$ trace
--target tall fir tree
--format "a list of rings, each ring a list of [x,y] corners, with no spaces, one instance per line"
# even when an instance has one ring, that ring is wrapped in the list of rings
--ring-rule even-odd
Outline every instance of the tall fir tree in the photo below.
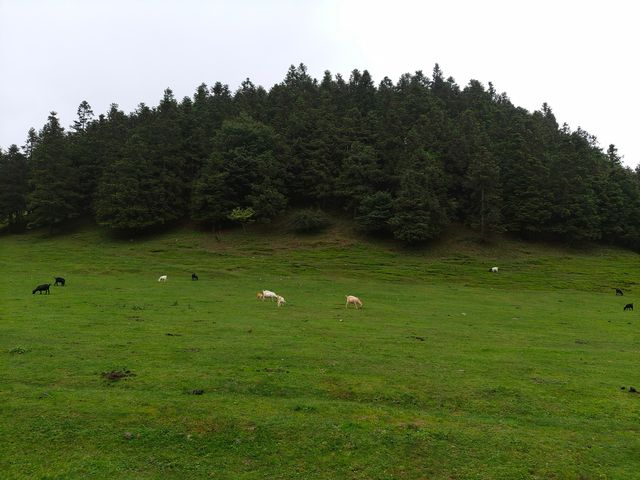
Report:
[[[0,149],[0,224],[7,224],[10,231],[15,231],[22,228],[27,205],[28,183],[28,169],[26,156],[20,152],[19,148],[14,144],[9,147],[8,151],[3,153]]]
[[[96,215],[98,223],[115,230],[128,231],[140,231],[169,224],[179,219],[180,215],[173,203],[175,199],[175,180],[169,177],[153,156],[152,150],[142,135],[134,134],[127,142],[121,157],[107,167],[98,187],[98,195],[96,201]]]
[[[213,141],[214,151],[203,167],[201,173],[194,186],[191,202],[192,217],[198,221],[214,226],[224,222],[233,209],[250,207],[254,210],[256,219],[270,220],[282,212],[286,204],[286,198],[282,181],[283,167],[277,157],[279,150],[278,139],[273,129],[243,114],[236,119],[225,121]]]
[[[67,221],[80,215],[79,207],[81,195],[78,190],[78,184],[77,173],[74,168],[69,151],[69,143],[64,131],[59,122],[56,112],[51,112],[47,123],[39,133],[39,138],[31,154],[30,169],[30,180],[32,188],[28,204],[29,213],[28,218],[31,227],[48,227],[50,232],[57,226],[62,225]]]
[[[449,223],[450,202],[447,198],[443,168],[435,157],[427,151],[419,151],[411,155],[408,159],[408,165],[403,170],[400,177],[400,187],[394,202],[394,214],[389,221],[395,238],[409,244],[415,244],[436,238]]]

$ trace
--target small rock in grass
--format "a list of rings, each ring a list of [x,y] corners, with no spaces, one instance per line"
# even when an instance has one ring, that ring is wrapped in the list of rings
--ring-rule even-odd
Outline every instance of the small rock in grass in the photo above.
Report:
[[[124,434],[124,438],[128,439],[132,439],[133,437],[133,436],[132,432],[125,432]]]

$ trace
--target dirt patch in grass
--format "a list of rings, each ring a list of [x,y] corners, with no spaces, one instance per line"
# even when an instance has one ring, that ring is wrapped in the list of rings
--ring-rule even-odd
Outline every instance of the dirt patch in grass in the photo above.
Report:
[[[123,370],[114,370],[106,372],[101,372],[101,377],[108,381],[115,382],[120,380],[124,378],[128,378],[136,375],[129,370],[121,369]]]
[[[258,372],[277,373],[289,373],[289,370],[277,367],[278,368],[272,368],[266,367],[266,368],[255,370]]]

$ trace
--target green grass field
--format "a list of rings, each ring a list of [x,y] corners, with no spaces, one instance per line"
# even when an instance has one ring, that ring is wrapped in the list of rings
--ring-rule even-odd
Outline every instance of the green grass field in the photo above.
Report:
[[[364,242],[341,230],[310,237],[232,232],[218,240],[204,233],[183,230],[134,241],[112,239],[93,228],[60,237],[33,234],[0,238],[0,478],[253,479],[640,479],[640,394],[628,393],[630,385],[640,390],[640,325],[637,312],[623,312],[623,304],[633,302],[640,308],[640,266],[637,254],[615,249],[566,250],[505,240],[484,247],[461,234],[422,250],[405,250],[382,243]],[[256,291],[271,288],[288,299],[285,307],[255,300]],[[53,281],[54,274],[68,279],[65,287],[51,287],[51,295],[30,294],[35,285]],[[344,309],[344,295],[357,294],[364,302],[364,310]],[[127,378],[108,380],[102,373],[130,371]],[[616,298],[613,287],[623,287],[627,295]],[[166,285],[156,282],[161,273],[169,275]],[[498,275],[487,272],[492,265],[501,267]],[[200,281],[191,282],[190,274],[197,271]]]

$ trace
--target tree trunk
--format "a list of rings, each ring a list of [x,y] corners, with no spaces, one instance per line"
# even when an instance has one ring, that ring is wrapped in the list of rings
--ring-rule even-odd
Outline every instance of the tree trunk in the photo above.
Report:
[[[484,220],[485,214],[485,192],[484,187],[482,187],[481,192],[481,238],[484,242],[485,238],[485,218]]]

